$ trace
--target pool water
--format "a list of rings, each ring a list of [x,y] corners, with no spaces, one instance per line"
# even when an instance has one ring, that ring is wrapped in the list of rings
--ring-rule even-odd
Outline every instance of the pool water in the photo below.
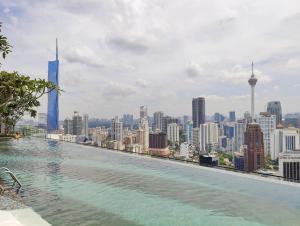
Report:
[[[0,166],[8,167],[15,173],[24,186],[20,193],[26,205],[31,207],[47,221],[53,225],[61,226],[66,225],[72,226],[77,225],[126,225],[130,226],[141,225],[155,226],[160,225],[166,226],[201,225],[246,225],[300,225],[300,185],[279,181],[244,175],[163,160],[80,145],[33,138],[28,138],[17,140],[0,140]]]

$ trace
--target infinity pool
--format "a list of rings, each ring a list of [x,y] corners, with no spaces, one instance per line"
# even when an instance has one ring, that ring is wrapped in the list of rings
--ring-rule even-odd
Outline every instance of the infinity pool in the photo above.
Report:
[[[233,173],[163,160],[111,151],[103,149],[39,139],[28,139],[17,140],[0,140],[0,166],[5,166],[13,170],[23,184],[21,194],[26,205],[31,207],[47,221],[53,225],[61,226],[66,225],[102,225],[109,226],[124,225],[133,226],[138,225],[161,226],[224,225],[232,226],[251,225],[300,225],[300,186],[274,180],[261,178],[254,176],[245,176]]]

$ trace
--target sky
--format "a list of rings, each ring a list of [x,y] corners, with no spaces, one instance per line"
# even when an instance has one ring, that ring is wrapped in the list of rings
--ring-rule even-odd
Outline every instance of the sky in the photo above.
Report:
[[[202,96],[206,98],[206,114],[211,115],[218,111],[227,116],[230,110],[235,110],[238,116],[242,116],[245,111],[250,111],[250,88],[247,81],[251,74],[251,62],[254,61],[254,73],[258,80],[256,87],[256,113],[264,111],[268,101],[276,100],[280,101],[284,112],[300,112],[300,0],[149,0],[56,0],[51,1],[23,0],[0,0],[0,19],[3,23],[3,32],[8,38],[13,47],[13,51],[2,64],[1,70],[16,71],[35,77],[47,78],[47,61],[55,59],[55,37],[59,38],[60,86],[64,91],[60,97],[60,119],[73,115],[73,110],[78,110],[80,114],[87,113],[91,117],[108,118],[125,113],[132,113],[137,117],[140,105],[146,105],[150,114],[157,110],[173,116],[191,115],[192,98]],[[47,112],[47,98],[43,98],[39,112]]]

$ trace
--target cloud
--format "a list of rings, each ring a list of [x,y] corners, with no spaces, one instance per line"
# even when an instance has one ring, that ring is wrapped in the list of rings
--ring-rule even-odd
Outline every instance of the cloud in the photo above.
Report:
[[[117,99],[121,98],[125,98],[130,96],[136,94],[136,90],[135,88],[131,86],[110,81],[104,86],[103,90],[104,90],[102,94],[103,94],[103,96],[109,100]]]
[[[147,88],[148,86],[148,85],[147,81],[146,81],[142,79],[137,79],[135,83],[135,85],[141,88]]]
[[[240,65],[236,65],[227,71],[223,71],[222,75],[217,77],[219,79],[226,82],[230,82],[230,83],[235,85],[246,84],[251,75],[251,71],[246,69]],[[271,77],[265,74],[261,71],[256,69],[254,69],[254,74],[256,78],[257,78],[259,83],[266,84],[264,83],[269,83],[272,81]]]
[[[146,40],[140,37],[126,37],[117,36],[113,37],[109,37],[107,40],[108,45],[118,50],[131,52],[133,53],[137,53],[139,54],[144,53],[148,50],[148,46],[146,44]]]
[[[288,60],[286,64],[286,67],[289,69],[300,69],[300,59],[298,58],[292,58]]]
[[[188,66],[187,66],[185,71],[188,78],[193,79],[200,76],[200,75],[203,70],[200,66],[200,65],[193,61],[191,61]]]
[[[110,117],[117,114],[128,113],[137,113],[138,105],[149,105],[149,111],[162,110],[171,115],[191,114],[191,99],[202,94],[210,94],[207,99],[207,114],[235,109],[238,113],[249,109],[249,101],[245,101],[249,90],[248,80],[251,74],[250,62],[254,59],[257,63],[254,73],[258,80],[256,92],[259,97],[257,101],[257,110],[261,109],[269,99],[277,99],[282,101],[283,111],[299,111],[298,106],[292,103],[299,102],[297,89],[292,84],[300,84],[299,69],[300,50],[299,39],[300,35],[299,24],[300,0],[275,1],[271,0],[262,0],[242,1],[238,0],[218,1],[217,5],[208,0],[189,0],[188,4],[181,0],[116,0],[112,1],[100,0],[63,0],[57,1],[19,0],[0,0],[0,7],[3,31],[14,48],[3,64],[1,69],[12,71],[17,70],[25,74],[36,74],[47,77],[47,61],[53,59],[55,38],[59,36],[61,83],[67,91],[61,96],[60,109],[61,118],[73,111],[75,103],[77,109],[87,109],[88,113],[97,117]],[[280,88],[273,92],[273,87],[280,84]],[[123,107],[115,100],[121,100]],[[262,90],[270,90],[262,95]],[[43,105],[47,110],[47,101]],[[114,100],[111,105],[108,100]]]
[[[88,47],[84,46],[85,47],[72,48],[70,51],[66,51],[66,53],[64,53],[63,57],[67,62],[72,63],[77,63],[93,67],[104,67],[105,65],[105,64],[102,59],[98,56]]]

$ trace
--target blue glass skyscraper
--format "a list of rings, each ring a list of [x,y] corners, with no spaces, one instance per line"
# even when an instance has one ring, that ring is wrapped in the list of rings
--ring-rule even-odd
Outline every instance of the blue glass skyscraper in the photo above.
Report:
[[[48,133],[54,132],[54,131],[58,130],[59,126],[58,124],[59,118],[59,111],[58,98],[58,94],[57,90],[53,90],[48,93],[48,106],[47,123],[47,127]],[[56,41],[56,60],[48,62],[48,82],[52,82],[58,86],[59,84],[59,66],[58,53],[58,49],[57,38]]]

